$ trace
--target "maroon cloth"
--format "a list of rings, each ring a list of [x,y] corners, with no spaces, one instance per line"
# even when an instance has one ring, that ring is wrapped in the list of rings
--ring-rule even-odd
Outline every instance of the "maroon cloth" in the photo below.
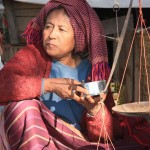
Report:
[[[41,149],[48,150],[69,150],[67,149],[76,150],[96,150],[97,148],[100,150],[114,150],[111,144],[106,144],[90,142],[87,138],[81,137],[75,129],[72,130],[71,128],[65,125],[62,121],[62,120],[57,117],[51,112],[48,109],[43,103],[34,99],[32,100],[27,100],[19,102],[14,102],[8,105],[5,110],[4,112],[5,120],[5,130],[7,138],[11,147],[11,150],[19,150],[17,149],[24,150],[30,149],[43,150]],[[131,138],[130,142],[125,140],[121,139],[113,143],[115,147],[116,150],[144,150],[144,147],[136,143]],[[91,123],[96,122],[92,119],[89,119]],[[98,121],[96,118],[95,119]]]

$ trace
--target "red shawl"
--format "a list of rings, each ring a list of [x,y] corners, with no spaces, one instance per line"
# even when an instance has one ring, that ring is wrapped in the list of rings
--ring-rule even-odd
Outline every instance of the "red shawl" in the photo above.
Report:
[[[102,25],[96,13],[88,4],[85,0],[51,0],[45,5],[36,17],[32,19],[30,23],[28,25],[23,35],[26,39],[27,40],[27,44],[31,44],[38,45],[43,42],[42,41],[42,33],[45,23],[46,18],[49,12],[61,5],[66,11],[68,14],[70,18],[71,24],[72,24],[75,36],[75,52],[84,52],[88,51],[90,56],[90,60],[91,60],[93,66],[92,73],[92,80],[94,81],[108,78],[109,74],[108,60],[106,42],[105,37],[100,35],[104,35],[104,33]],[[106,62],[106,64],[103,64],[103,70],[100,70],[100,65],[102,62]],[[100,71],[105,71],[105,73],[104,74]],[[42,45],[39,46],[42,47]]]

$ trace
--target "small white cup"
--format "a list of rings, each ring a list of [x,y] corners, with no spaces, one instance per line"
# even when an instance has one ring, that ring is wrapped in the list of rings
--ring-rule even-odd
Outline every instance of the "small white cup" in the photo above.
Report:
[[[95,96],[100,94],[104,89],[106,85],[106,80],[99,80],[101,81],[96,81],[92,82],[84,83],[84,87],[88,90],[91,96]]]

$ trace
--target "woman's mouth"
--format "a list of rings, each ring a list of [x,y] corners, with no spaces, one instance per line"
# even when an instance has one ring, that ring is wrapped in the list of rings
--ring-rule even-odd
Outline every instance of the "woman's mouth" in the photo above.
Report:
[[[51,43],[46,43],[46,46],[50,48],[55,47],[56,47],[56,45]]]

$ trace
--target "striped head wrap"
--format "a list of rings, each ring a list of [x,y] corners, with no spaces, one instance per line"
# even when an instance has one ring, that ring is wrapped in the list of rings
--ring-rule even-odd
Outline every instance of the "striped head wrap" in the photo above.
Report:
[[[51,0],[44,6],[36,17],[31,20],[26,29],[23,35],[26,38],[27,44],[39,45],[39,43],[42,43],[42,32],[44,28],[46,18],[50,11],[51,11],[56,8],[56,7],[61,6],[65,9],[69,17],[74,31],[75,39],[75,53],[82,52],[87,52],[89,53],[89,57],[92,63],[93,68],[92,69],[92,76],[94,75],[91,80],[97,80],[104,79],[107,77],[102,77],[102,75],[98,75],[97,71],[99,70],[99,65],[95,65],[104,62],[108,62],[107,50],[105,38],[100,35],[104,35],[104,33],[101,22],[100,22],[99,18],[94,10],[86,1],[87,0]],[[101,67],[109,67],[105,65]]]

